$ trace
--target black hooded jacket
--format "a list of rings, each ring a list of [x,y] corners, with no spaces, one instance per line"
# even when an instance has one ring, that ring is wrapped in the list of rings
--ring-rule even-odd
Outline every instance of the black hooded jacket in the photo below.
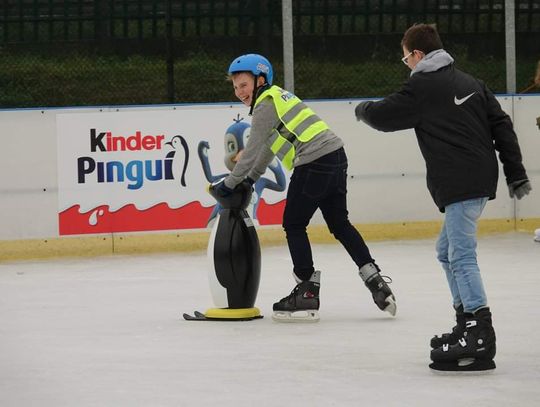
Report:
[[[517,138],[510,117],[504,112],[492,93],[483,82],[455,68],[452,63],[435,71],[414,73],[401,90],[379,101],[363,102],[356,107],[356,117],[378,130],[386,132],[414,128],[421,151],[426,163],[428,188],[441,213],[447,205],[465,200],[483,197],[495,198],[498,178],[497,150],[501,160],[507,183],[527,179]]]

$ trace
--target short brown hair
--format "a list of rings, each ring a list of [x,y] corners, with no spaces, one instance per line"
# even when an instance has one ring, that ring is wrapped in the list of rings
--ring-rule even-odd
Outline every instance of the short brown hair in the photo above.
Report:
[[[407,29],[400,44],[410,51],[417,50],[421,51],[426,55],[431,52],[438,49],[442,49],[443,45],[436,28],[435,24],[416,24]]]

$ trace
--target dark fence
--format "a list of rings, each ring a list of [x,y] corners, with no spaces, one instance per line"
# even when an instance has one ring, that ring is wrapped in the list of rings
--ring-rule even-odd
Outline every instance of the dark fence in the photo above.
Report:
[[[229,61],[240,53],[258,52],[269,56],[276,66],[279,81],[282,63],[281,0],[95,0],[5,0],[0,3],[0,45],[3,51],[0,66],[4,73],[0,103],[4,107],[76,105],[165,103],[231,100],[233,95],[223,77]],[[406,77],[406,69],[398,64],[401,50],[399,44],[403,31],[415,22],[436,23],[447,48],[472,73],[482,76],[495,91],[505,91],[504,0],[293,0],[296,91],[304,97],[318,98],[380,96],[396,88]],[[518,62],[518,84],[523,87],[528,84],[540,52],[540,0],[516,0],[516,30]]]
[[[136,0],[3,0],[0,6],[0,37],[3,44],[66,41],[100,41],[110,39],[130,39],[143,40],[171,36],[175,38],[198,37],[238,37],[268,35],[281,35],[281,2],[268,0],[186,0],[182,1]],[[427,21],[436,23],[442,33],[483,33],[504,32],[504,0],[311,0],[297,0],[293,2],[294,18],[294,32],[298,35],[343,35],[373,33],[401,33],[413,23]],[[540,2],[536,0],[517,0],[516,5],[516,31],[525,33],[540,32]]]

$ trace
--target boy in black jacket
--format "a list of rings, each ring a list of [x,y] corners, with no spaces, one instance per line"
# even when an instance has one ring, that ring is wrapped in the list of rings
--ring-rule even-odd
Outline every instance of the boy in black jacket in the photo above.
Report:
[[[431,368],[437,370],[469,371],[495,369],[495,333],[476,257],[477,223],[487,201],[495,198],[498,176],[497,150],[500,157],[511,197],[519,199],[528,194],[531,188],[522,160],[519,144],[510,118],[503,111],[493,95],[482,82],[455,68],[453,59],[444,49],[436,28],[432,25],[418,24],[409,28],[402,39],[403,61],[411,70],[410,78],[401,90],[377,102],[364,101],[355,108],[356,118],[381,131],[393,131],[414,128],[427,168],[427,186],[437,206],[446,216],[437,244],[437,257],[446,273],[456,313],[457,324],[451,332],[431,339]]]

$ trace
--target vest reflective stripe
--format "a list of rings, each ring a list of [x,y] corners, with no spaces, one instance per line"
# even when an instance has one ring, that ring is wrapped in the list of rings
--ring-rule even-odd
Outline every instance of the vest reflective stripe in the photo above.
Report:
[[[286,144],[287,140],[283,137],[281,137],[279,133],[275,132],[275,134],[273,138],[273,141],[271,145],[271,149],[274,154],[277,154],[284,145],[287,147]]]
[[[271,147],[272,152],[278,157],[282,163],[288,170],[292,170],[294,166],[295,149],[294,145],[279,133],[280,132],[275,131],[271,139],[272,142]],[[287,156],[289,159],[285,160]]]
[[[295,95],[276,86],[272,86],[261,94],[256,101],[255,106],[267,97],[271,98],[277,113],[283,125],[281,129],[274,129],[274,133],[270,139],[272,152],[280,159],[285,167],[289,170],[293,168],[295,153],[295,148],[293,143],[302,142],[308,142],[318,134],[329,128],[327,124],[323,121]]]
[[[325,123],[321,121],[321,120],[317,115],[313,114],[302,121],[294,128],[296,133],[302,135],[298,138],[302,141],[301,137],[306,137],[306,135],[317,134],[324,129],[328,128]],[[318,125],[313,129],[322,129],[314,132],[309,128],[315,125]],[[311,136],[310,139],[314,136]]]
[[[303,131],[302,135],[305,134],[312,134],[316,135],[329,128],[326,124],[326,123],[320,120],[317,121],[312,123],[307,123],[308,127]]]
[[[304,109],[304,106],[297,104],[296,104],[289,109],[281,118],[283,121],[287,123],[291,121]]]
[[[303,142],[307,142],[320,132],[329,128],[311,109],[305,106],[302,102],[301,104],[297,104],[288,110],[284,115],[279,117],[290,132],[295,134],[298,139]],[[310,131],[306,132],[309,127],[316,122],[320,122],[323,126],[316,126],[317,132]]]
[[[290,170],[293,168],[293,162],[295,155],[295,148],[293,144],[289,142],[282,136],[276,131],[274,132],[273,141],[271,148],[272,152],[277,156],[285,167]]]
[[[288,150],[280,159],[283,165],[288,169],[292,169],[294,165],[295,149],[293,145],[291,145],[291,149]]]

